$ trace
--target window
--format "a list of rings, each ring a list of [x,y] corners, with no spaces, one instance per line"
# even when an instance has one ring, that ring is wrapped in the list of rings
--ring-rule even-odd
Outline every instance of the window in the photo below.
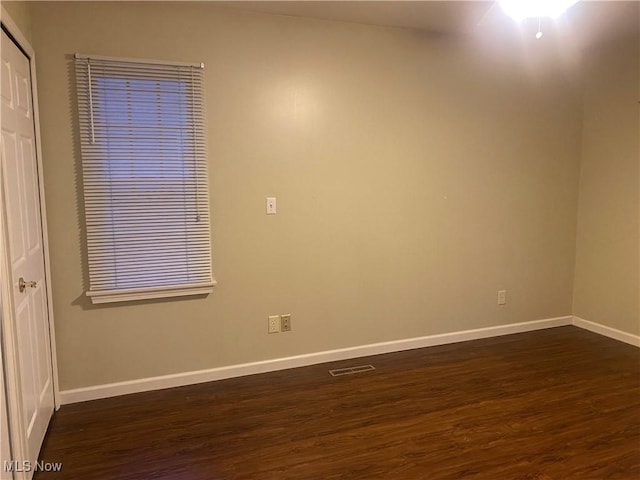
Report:
[[[76,76],[83,175],[90,287],[87,295],[96,303],[210,293],[215,282],[212,275],[207,171],[205,151],[203,65],[182,64],[88,56],[76,54]]]

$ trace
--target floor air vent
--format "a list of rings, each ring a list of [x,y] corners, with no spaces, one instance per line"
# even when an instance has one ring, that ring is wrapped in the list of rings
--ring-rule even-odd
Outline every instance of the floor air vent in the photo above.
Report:
[[[364,365],[360,366],[350,367],[331,370],[328,372],[334,377],[364,372],[366,371],[375,370],[375,368],[371,365]]]

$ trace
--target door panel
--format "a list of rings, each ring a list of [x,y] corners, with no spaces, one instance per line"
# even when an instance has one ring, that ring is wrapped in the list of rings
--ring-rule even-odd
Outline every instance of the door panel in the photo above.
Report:
[[[15,226],[9,232],[11,263],[14,266],[25,260],[26,252],[24,234],[24,229],[21,227],[23,212],[20,207],[19,199],[22,197],[21,188],[21,184],[12,184],[12,192],[7,191],[5,202],[8,217]],[[20,177],[16,137],[15,132],[4,131],[4,125],[7,119],[4,115],[5,103],[3,98],[2,112],[3,116],[2,147],[2,158],[7,160],[3,162],[5,179],[14,179]],[[1,83],[5,83],[4,78]]]
[[[2,35],[0,79],[1,83],[1,161],[5,208],[10,251],[10,264],[16,338],[18,357],[18,371],[23,423],[23,431],[19,433],[25,438],[27,447],[27,458],[15,460],[36,461],[53,409],[53,379],[52,375],[42,231],[37,162],[35,151],[35,133],[32,108],[29,60],[3,31]],[[36,282],[21,291],[18,284],[21,277],[28,282]]]
[[[23,302],[19,307],[16,313],[17,333],[19,339],[25,339],[20,344],[19,356],[20,372],[20,378],[22,386],[22,399],[24,427],[27,434],[31,433],[37,412],[36,385],[36,381],[34,377],[34,369],[29,367],[31,360],[35,355],[33,341],[31,315],[29,302]]]
[[[36,159],[32,156],[35,149],[32,139],[21,137],[20,145],[22,156],[22,164],[24,180],[24,203],[23,207],[26,218],[25,220],[26,244],[29,254],[33,254],[35,249],[42,251],[42,237],[40,229],[40,215],[39,192],[30,186],[38,186],[38,180],[36,168]]]

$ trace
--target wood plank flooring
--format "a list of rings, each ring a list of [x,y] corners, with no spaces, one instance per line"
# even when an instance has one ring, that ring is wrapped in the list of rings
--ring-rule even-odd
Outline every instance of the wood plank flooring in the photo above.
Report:
[[[283,480],[376,479],[597,480],[640,479],[640,349],[571,326],[332,363],[222,381],[63,406],[54,416],[40,460],[63,463],[62,473],[37,473],[35,479],[176,480]],[[328,369],[369,363],[377,368],[373,371],[338,377],[329,376]]]

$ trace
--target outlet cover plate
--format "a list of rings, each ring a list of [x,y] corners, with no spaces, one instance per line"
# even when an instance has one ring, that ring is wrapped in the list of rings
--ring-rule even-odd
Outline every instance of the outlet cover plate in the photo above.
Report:
[[[284,314],[280,316],[281,320],[281,331],[285,332],[287,331],[291,331],[291,314]]]
[[[275,333],[279,333],[280,331],[280,316],[276,315],[274,316],[269,316],[268,319],[268,333],[270,334]]]

